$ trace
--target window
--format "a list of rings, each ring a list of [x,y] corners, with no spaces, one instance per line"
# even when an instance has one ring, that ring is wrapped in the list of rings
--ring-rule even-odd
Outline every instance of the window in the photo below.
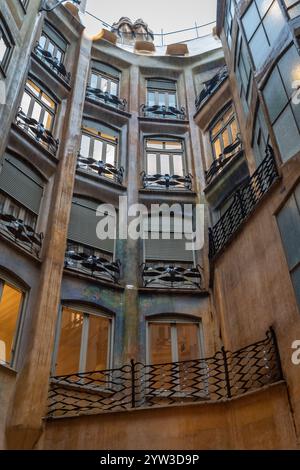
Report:
[[[292,19],[300,15],[300,0],[284,0],[288,13],[289,17]]]
[[[112,319],[109,317],[100,313],[89,311],[89,309],[78,309],[64,306],[59,317],[59,336],[57,339],[57,347],[55,353],[55,363],[54,372],[56,376],[66,375],[80,373],[106,370],[110,368],[111,364],[112,330]]]
[[[294,86],[300,79],[300,57],[296,48],[293,44],[285,53],[279,61],[271,74],[263,91],[263,94],[273,129],[281,154],[282,160],[286,161],[299,151],[300,147],[300,107],[296,100],[293,99],[295,92],[298,93]]]
[[[3,74],[5,74],[7,70],[12,53],[14,45],[14,43],[11,35],[7,27],[5,22],[0,13],[0,69]]]
[[[263,112],[260,104],[257,110],[256,117],[254,123],[253,140],[252,145],[254,153],[257,168],[261,163],[262,163],[266,155],[266,148],[269,141],[269,134],[267,126]]]
[[[287,261],[299,308],[300,310],[300,242],[299,244],[300,236],[300,183],[294,192],[278,215],[277,219],[285,252]]]
[[[145,139],[146,165],[146,171],[147,175],[157,175],[155,174],[175,176],[174,175],[182,176],[186,173],[185,169],[184,154],[184,143],[181,139],[164,138],[155,137]]]
[[[24,292],[19,289],[9,282],[3,279],[0,279],[0,363],[13,366],[15,361],[18,331],[20,326],[20,319],[24,302]]]
[[[278,41],[282,28],[285,26],[286,22],[284,15],[277,0],[253,0],[246,12],[242,18],[245,33],[247,38],[254,63],[256,68],[259,69],[268,57],[273,47]]]
[[[119,132],[98,123],[87,120],[83,122],[82,136],[81,141],[80,155],[85,158],[91,158],[97,161],[117,166],[118,156],[118,148]],[[97,168],[95,168],[95,172],[97,173]]]
[[[49,23],[45,22],[41,36],[39,40],[39,44],[41,48],[51,54],[52,57],[57,59],[58,63],[63,63],[65,54],[67,49],[67,42]]]
[[[223,153],[224,149],[236,141],[238,134],[238,130],[237,123],[234,111],[231,105],[230,107],[225,110],[218,119],[216,123],[211,127],[210,132],[210,137],[214,159],[218,159]]]
[[[242,37],[241,32],[239,32],[237,38],[237,43],[235,65],[236,78],[237,78],[239,93],[241,99],[245,114],[247,114],[249,110],[250,100],[251,102],[252,84],[253,79],[250,62],[243,38]]]
[[[225,18],[225,26],[224,24],[225,33],[227,40],[228,47],[231,48],[232,44],[232,38],[233,20],[235,15],[235,11],[234,0],[227,0]]]
[[[177,108],[176,83],[176,82],[168,80],[154,79],[148,79],[147,82],[147,106],[151,107],[154,106],[164,106],[169,107],[171,106]]]
[[[52,131],[53,127],[55,114],[56,110],[56,105],[54,101],[35,83],[29,78],[26,83],[25,90],[22,98],[21,105],[22,110],[25,115],[29,118],[35,119],[38,123],[43,124],[46,130]]]
[[[106,64],[99,62],[94,61],[92,64],[92,68],[90,76],[90,83],[89,81],[90,87],[95,89],[99,89],[103,92],[106,92],[110,94],[115,96],[119,96],[119,90],[120,72],[116,69]]]

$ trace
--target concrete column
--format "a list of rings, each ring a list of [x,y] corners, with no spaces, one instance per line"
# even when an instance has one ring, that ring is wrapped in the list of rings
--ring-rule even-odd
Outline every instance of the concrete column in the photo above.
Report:
[[[61,143],[59,164],[57,170],[52,203],[49,216],[48,229],[45,240],[44,257],[40,279],[39,296],[36,300],[36,308],[32,330],[31,346],[17,380],[15,393],[7,423],[7,440],[8,448],[32,448],[38,439],[42,430],[42,419],[45,414],[49,383],[50,370],[54,339],[57,314],[60,302],[60,292],[64,261],[67,234],[72,198],[76,165],[76,152],[79,142],[82,116],[90,58],[91,42],[83,36],[77,54],[78,66],[73,88],[70,97],[63,131],[64,139]],[[51,295],[49,290],[51,285]]]

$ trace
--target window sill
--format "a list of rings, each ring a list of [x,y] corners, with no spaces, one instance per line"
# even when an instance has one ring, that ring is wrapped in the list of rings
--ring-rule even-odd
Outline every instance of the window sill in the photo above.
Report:
[[[102,184],[106,186],[112,186],[118,190],[122,191],[126,191],[127,187],[124,185],[117,182],[112,179],[106,178],[105,176],[101,176],[99,175],[95,172],[77,168],[76,173],[81,176],[94,181],[98,184]]]
[[[12,124],[12,128],[22,137],[27,140],[27,142],[34,146],[36,148],[41,152],[45,154],[51,160],[56,163],[58,162],[58,156],[54,154],[49,151],[46,147],[41,144],[32,137],[26,131],[22,129],[14,122]]]
[[[139,287],[138,291],[142,294],[149,294],[153,295],[154,294],[158,295],[160,294],[165,295],[163,294],[170,295],[175,294],[176,296],[181,295],[189,295],[187,296],[193,295],[197,296],[206,297],[210,295],[208,291],[206,289],[190,288],[176,288],[156,287]]]
[[[156,122],[170,124],[174,124],[178,125],[179,124],[185,126],[189,125],[189,120],[175,119],[177,118],[173,119],[160,117],[149,117],[139,116],[138,119],[142,122],[151,122],[155,123]]]
[[[110,288],[115,290],[124,291],[124,286],[100,278],[94,277],[90,275],[74,269],[65,267],[64,270],[64,275],[70,275],[79,279],[86,280],[84,281],[89,280],[89,281],[100,285],[104,287]]]
[[[81,385],[77,383],[72,384],[68,382],[51,378],[50,381],[50,385],[57,387],[61,387],[65,389],[86,393],[104,396],[108,397],[114,394],[118,390],[110,390],[104,387],[91,387],[87,385]]]
[[[132,115],[129,112],[121,110],[116,107],[108,105],[103,102],[102,101],[91,98],[85,97],[85,101],[88,102],[88,103],[104,109],[113,113],[123,116],[127,118],[131,118]]]

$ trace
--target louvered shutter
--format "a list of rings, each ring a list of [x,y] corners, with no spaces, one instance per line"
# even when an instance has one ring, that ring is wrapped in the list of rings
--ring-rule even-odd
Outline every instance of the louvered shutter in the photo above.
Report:
[[[38,215],[44,188],[44,181],[28,166],[13,156],[7,156],[5,158],[2,170],[0,174],[0,189],[34,213]]]
[[[93,129],[101,133],[102,134],[106,134],[111,136],[117,139],[119,138],[119,131],[110,127],[106,126],[100,122],[85,118],[83,120],[83,127]]]
[[[43,29],[43,30],[51,40],[52,41],[63,51],[65,52],[67,48],[67,41],[52,27],[49,23],[45,23]]]
[[[148,79],[147,82],[147,87],[148,89],[161,90],[166,90],[175,92],[176,90],[176,83],[175,81],[171,81],[155,79]]]
[[[101,219],[101,216],[96,215],[96,211],[100,203],[81,198],[73,198],[68,237],[71,241],[105,251],[110,253],[114,253],[114,240],[107,239],[105,240],[100,240],[97,236],[96,229],[97,225]],[[114,215],[111,214],[108,216],[113,218],[112,222],[115,227],[116,221]],[[102,217],[106,217],[104,213]]]
[[[92,61],[92,70],[98,71],[98,72],[106,74],[119,80],[121,73],[120,71],[113,67],[107,64],[97,61]]]

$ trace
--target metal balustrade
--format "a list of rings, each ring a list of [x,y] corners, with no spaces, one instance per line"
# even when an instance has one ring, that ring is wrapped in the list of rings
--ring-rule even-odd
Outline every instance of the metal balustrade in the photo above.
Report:
[[[244,186],[235,192],[233,202],[220,219],[209,231],[210,245],[210,257],[212,258],[218,254],[228,243],[239,228],[252,212],[263,197],[269,190],[272,185],[279,177],[273,150],[271,146],[267,146],[266,153],[266,157]]]
[[[192,288],[201,289],[202,279],[202,268],[198,265],[195,267],[190,267],[172,264],[174,265],[149,264],[145,263],[142,266],[142,278],[144,287],[155,287],[178,288]]]
[[[59,144],[59,140],[54,138],[51,132],[45,128],[44,124],[39,122],[32,118],[27,116],[22,110],[22,107],[18,111],[16,118],[16,124],[34,139],[51,153],[56,156]]]
[[[42,48],[38,42],[34,49],[34,54],[59,77],[65,82],[68,84],[70,84],[71,77],[71,73],[66,71],[66,69],[63,63],[61,62],[48,51]]]
[[[186,118],[186,111],[184,107],[181,107],[180,109],[173,106],[157,105],[150,106],[148,105],[143,104],[142,106],[141,104],[141,111],[143,116],[146,117],[169,119],[174,119],[185,120]]]
[[[35,232],[33,228],[22,220],[8,213],[0,212],[0,231],[4,236],[31,253],[39,256],[40,251],[42,246],[43,234]]]
[[[195,104],[197,112],[198,111],[199,111],[202,106],[209,98],[212,94],[214,94],[221,85],[228,77],[228,70],[226,66],[223,66],[212,79],[204,83],[204,87],[196,99]]]
[[[118,168],[111,164],[96,160],[92,158],[88,157],[84,157],[79,154],[78,157],[78,161],[77,168],[80,169],[86,170],[91,172],[96,173],[100,176],[102,176],[119,184],[123,184],[124,171],[123,167]]]
[[[218,158],[214,160],[208,171],[205,172],[206,184],[210,184],[218,174],[220,174],[230,161],[242,154],[243,150],[242,142],[238,136],[235,142],[226,147],[223,152]]]
[[[159,174],[151,175],[146,174],[146,172],[141,173],[143,184],[143,189],[152,189],[181,190],[185,190],[192,191],[192,175],[190,174],[184,176],[176,175],[169,175],[167,174],[163,175]]]
[[[101,102],[105,104],[113,107],[122,111],[126,111],[127,103],[126,99],[122,99],[117,96],[105,91],[105,92],[100,89],[88,86],[86,92],[86,98],[92,100],[92,101]]]
[[[134,361],[118,369],[80,373],[50,378],[47,418],[67,417],[108,412],[114,412],[142,408],[147,408],[184,403],[193,403],[225,400],[258,390],[263,387],[282,380],[282,374],[280,360],[275,333],[271,328],[267,333],[265,339],[234,352],[228,352],[223,348],[212,357],[168,364],[146,365]]]

